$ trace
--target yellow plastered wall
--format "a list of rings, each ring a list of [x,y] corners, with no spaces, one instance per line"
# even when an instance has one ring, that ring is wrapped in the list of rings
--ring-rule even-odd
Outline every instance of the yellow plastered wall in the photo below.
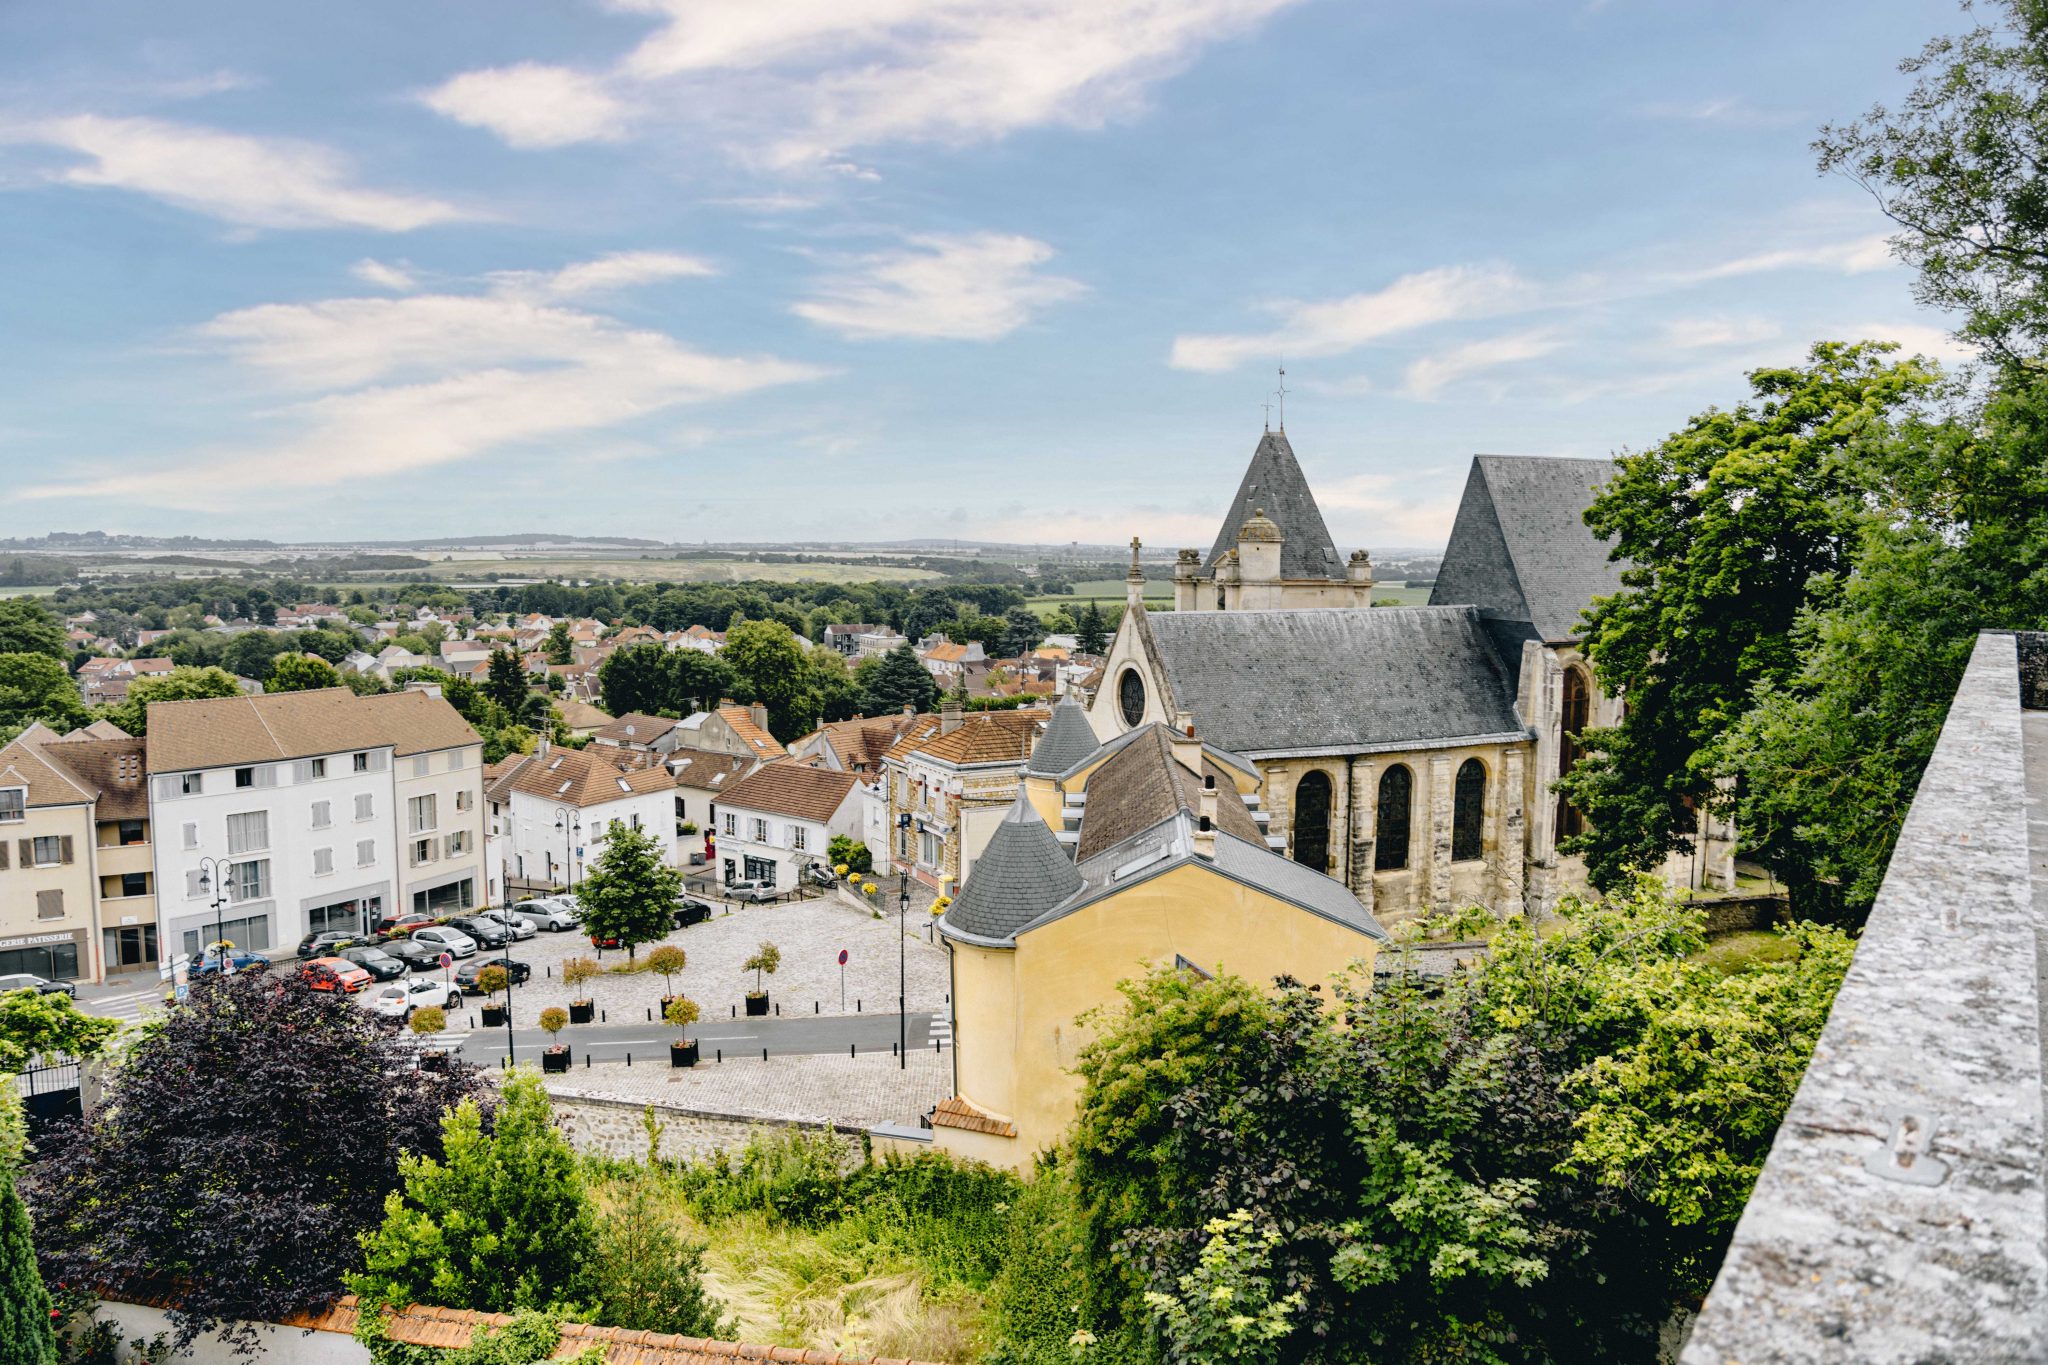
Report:
[[[1071,1070],[1088,1035],[1077,1018],[1094,1007],[1118,1007],[1117,983],[1182,957],[1209,972],[1228,972],[1263,985],[1282,973],[1321,984],[1356,961],[1369,971],[1378,940],[1192,863],[1145,881],[1021,936],[1014,951],[955,946],[956,1036],[960,1096],[979,1109],[1015,1124],[1020,1131],[1007,1164],[1022,1169],[1036,1152],[1057,1143],[1072,1120],[1080,1086]],[[940,1142],[956,1149],[953,1136],[941,1131]]]

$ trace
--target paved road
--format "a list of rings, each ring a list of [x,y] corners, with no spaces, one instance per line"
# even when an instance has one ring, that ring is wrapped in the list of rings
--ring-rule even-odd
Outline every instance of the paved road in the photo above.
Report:
[[[813,1017],[716,1019],[700,1021],[689,1030],[698,1041],[703,1061],[712,1062],[721,1048],[728,1057],[758,1056],[764,1047],[773,1055],[844,1053],[856,1046],[862,1054],[890,1050],[900,1035],[898,1017],[892,1013]],[[668,1045],[677,1032],[667,1024],[645,1021],[571,1025],[562,1031],[559,1041],[569,1044],[578,1063],[621,1061],[629,1052],[637,1063],[665,1064]],[[477,1029],[468,1034],[462,1055],[471,1061],[490,1066],[505,1054],[505,1029]],[[932,1049],[935,1040],[950,1041],[950,1031],[930,1014],[914,1013],[907,1018],[909,1047]],[[520,1059],[531,1062],[550,1040],[544,1031],[522,1022],[522,1014],[515,1005],[513,1042]],[[474,1008],[461,1019],[480,1019]]]

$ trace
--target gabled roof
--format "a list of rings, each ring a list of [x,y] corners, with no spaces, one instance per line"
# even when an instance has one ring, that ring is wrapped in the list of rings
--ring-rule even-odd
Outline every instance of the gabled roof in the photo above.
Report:
[[[721,795],[717,801],[721,810],[740,808],[821,823],[829,821],[859,782],[855,775],[800,765],[775,763],[761,767]]]
[[[97,793],[95,817],[104,820],[145,818],[148,812],[147,790],[145,778],[145,740],[135,737],[99,738],[92,735],[90,726],[59,739],[50,739],[42,748],[43,755],[65,769],[68,775]]]
[[[753,751],[764,760],[786,755],[787,751],[766,729],[755,723],[749,706],[725,705],[718,708],[717,713]]]
[[[409,689],[401,692],[369,695],[358,699],[374,730],[392,745],[397,757],[481,744],[481,737],[446,700],[419,689]]]
[[[30,724],[15,740],[0,748],[0,788],[22,787],[26,789],[25,802],[30,807],[56,806],[85,804],[94,800],[97,791],[45,752],[46,745],[60,742],[54,732],[38,721]]]
[[[1172,755],[1170,727],[1156,723],[1146,726],[1093,772],[1086,783],[1087,800],[1076,856],[1085,861],[1180,813],[1199,814],[1203,781]],[[1246,808],[1231,775],[1204,754],[1204,775],[1217,779],[1217,828],[1258,844],[1265,836]]]
[[[1620,591],[1623,565],[1608,558],[1612,546],[1596,538],[1583,519],[1596,489],[1615,473],[1612,460],[1482,455],[1474,457],[1448,546],[1431,597],[1431,605],[1473,604],[1490,620],[1525,622],[1546,642],[1577,639],[1579,616],[1595,598]]]
[[[602,805],[636,795],[671,789],[673,781],[665,768],[657,767],[626,772],[612,765],[597,751],[552,747],[545,753],[533,754],[494,784],[489,794],[495,798],[505,791],[517,791],[548,801],[580,808]]]
[[[1346,571],[1284,431],[1265,431],[1204,563],[1205,571],[1213,573],[1218,560],[1237,545],[1239,531],[1259,510],[1278,527],[1284,539],[1281,552],[1281,576],[1287,579],[1342,579]]]
[[[1035,745],[1022,771],[1027,775],[1056,776],[1088,758],[1098,746],[1098,741],[1077,698],[1070,693],[1053,708],[1049,724]]]
[[[1048,719],[1047,710],[1021,708],[1004,711],[971,712],[964,715],[956,728],[946,733],[940,718],[921,716],[908,735],[889,750],[887,757],[906,758],[914,754],[953,766],[1010,763],[1022,764],[1030,755],[1038,724]]]
[[[645,713],[631,712],[613,719],[594,732],[592,740],[623,745],[647,745],[666,735],[680,723],[677,719],[660,717]]]
[[[719,792],[736,777],[755,766],[756,760],[745,756],[678,746],[665,756],[666,765],[677,785]]]
[[[1253,757],[1305,752],[1356,752],[1519,734],[1524,730],[1512,706],[1512,688],[1471,606],[1145,614],[1140,626],[1150,632],[1176,706],[1192,713],[1204,736],[1231,752]]]
[[[874,769],[900,737],[915,725],[917,716],[900,711],[873,717],[857,717],[846,720],[824,723],[818,731],[798,742],[798,748],[818,739],[831,748],[848,768]]]
[[[1005,941],[1082,889],[1082,877],[1058,840],[1021,792],[989,839],[960,892],[943,916],[945,928],[983,939]]]

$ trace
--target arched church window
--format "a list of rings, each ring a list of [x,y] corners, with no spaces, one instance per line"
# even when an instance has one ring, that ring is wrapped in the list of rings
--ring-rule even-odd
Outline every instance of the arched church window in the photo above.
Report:
[[[1400,870],[1408,867],[1411,824],[1411,804],[1413,781],[1410,769],[1396,763],[1382,774],[1379,785],[1375,834],[1375,869],[1381,871]]]
[[[1563,672],[1558,774],[1561,778],[1573,770],[1583,752],[1579,738],[1589,721],[1589,688],[1584,669],[1569,667]],[[1557,838],[1561,840],[1581,834],[1584,828],[1583,815],[1560,793],[1557,798],[1555,826]]]
[[[1487,779],[1485,765],[1474,757],[1465,761],[1460,767],[1455,778],[1453,810],[1451,855],[1453,861],[1475,860],[1483,857],[1483,824]]]
[[[1328,869],[1333,784],[1326,773],[1316,770],[1307,773],[1297,782],[1294,793],[1292,820],[1293,857],[1298,862],[1321,872]]]
[[[1118,685],[1118,695],[1121,714],[1127,726],[1136,727],[1142,722],[1145,710],[1146,693],[1143,681],[1135,669],[1128,668],[1121,674]]]

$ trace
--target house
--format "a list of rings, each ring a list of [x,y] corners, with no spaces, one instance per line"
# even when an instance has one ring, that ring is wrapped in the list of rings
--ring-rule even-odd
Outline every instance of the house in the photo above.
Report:
[[[883,757],[918,720],[916,713],[907,707],[900,712],[876,717],[856,716],[847,720],[823,723],[820,728],[789,746],[790,757],[794,761],[835,771],[852,772],[867,781],[880,773]]]
[[[489,855],[494,875],[533,884],[573,885],[603,853],[609,829],[615,823],[656,832],[673,863],[671,834],[674,823],[670,773],[658,766],[627,772],[611,764],[595,746],[579,751],[542,743],[533,754],[513,756],[504,763],[485,795],[497,845]]]
[[[727,703],[712,711],[694,713],[677,723],[676,737],[678,746],[704,749],[740,755],[763,763],[787,757],[787,750],[769,733],[767,709],[761,705],[743,706]]]
[[[446,701],[423,690],[369,698],[333,689],[151,704],[146,759],[161,952],[196,954],[219,937],[254,950],[291,949],[303,935],[331,930],[361,932],[390,912],[419,905],[475,904],[481,891],[481,739]]]
[[[704,653],[715,654],[724,647],[725,632],[713,631],[701,625],[694,624],[682,631],[675,647],[693,649]]]
[[[71,777],[94,795],[91,855],[100,978],[155,970],[159,962],[156,889],[146,773],[146,743],[103,720],[43,744],[42,753],[66,769]]]
[[[873,634],[887,628],[861,622],[861,624],[832,624],[824,627],[822,633],[822,643],[842,654],[850,656],[858,653],[860,636]]]
[[[89,705],[113,704],[125,700],[130,685],[138,678],[167,675],[176,666],[172,660],[164,658],[121,659],[117,658],[94,658],[86,660],[80,665],[77,675],[83,700]]]
[[[676,747],[680,740],[680,720],[635,712],[631,712],[608,721],[592,732],[592,744],[638,750],[656,754],[665,754]]]
[[[579,700],[568,699],[555,702],[556,709],[569,733],[579,737],[593,736],[597,731],[611,722],[613,718],[599,707]]]
[[[897,869],[948,893],[960,886],[1017,791],[1021,771],[1050,712],[1034,709],[963,714],[956,702],[948,701],[938,716],[924,716],[884,755],[881,786],[888,813],[887,826],[898,834],[891,858]]]
[[[389,683],[398,670],[435,667],[435,660],[431,657],[418,654],[396,644],[386,646],[377,653],[376,675]]]
[[[907,638],[885,627],[878,627],[874,632],[857,636],[856,653],[863,658],[889,653],[908,643]]]
[[[1072,1068],[1087,1033],[1079,1021],[1088,1011],[1116,998],[1116,983],[1153,965],[1209,975],[1223,970],[1259,983],[1284,974],[1318,985],[1354,965],[1368,970],[1387,934],[1344,884],[1272,850],[1256,804],[1261,775],[1254,764],[1155,721],[1095,746],[1077,704],[1065,703],[1032,755],[1023,789],[1008,804],[962,889],[937,923],[952,961],[956,1093],[938,1104],[930,1120],[939,1147],[1021,1172],[1062,1137],[1072,1120],[1081,1083]]]
[[[761,881],[782,890],[797,888],[805,864],[824,864],[831,837],[859,835],[858,781],[853,776],[795,764],[779,763],[764,765],[740,781],[719,800],[716,852],[723,879]]]
[[[44,750],[58,736],[37,721],[0,750],[0,974],[26,972],[57,980],[97,981],[93,813],[96,792]]]
[[[167,629],[143,629],[136,632],[135,644],[136,648],[145,648],[170,635],[171,631]]]
[[[662,756],[662,765],[672,775],[677,861],[680,866],[696,866],[709,862],[717,850],[713,819],[718,800],[742,777],[760,767],[759,760],[743,755],[677,746]]]
[[[985,673],[987,665],[985,650],[980,642],[954,643],[941,634],[920,641],[916,650],[920,660],[945,689],[957,685],[968,675],[978,672]]]

